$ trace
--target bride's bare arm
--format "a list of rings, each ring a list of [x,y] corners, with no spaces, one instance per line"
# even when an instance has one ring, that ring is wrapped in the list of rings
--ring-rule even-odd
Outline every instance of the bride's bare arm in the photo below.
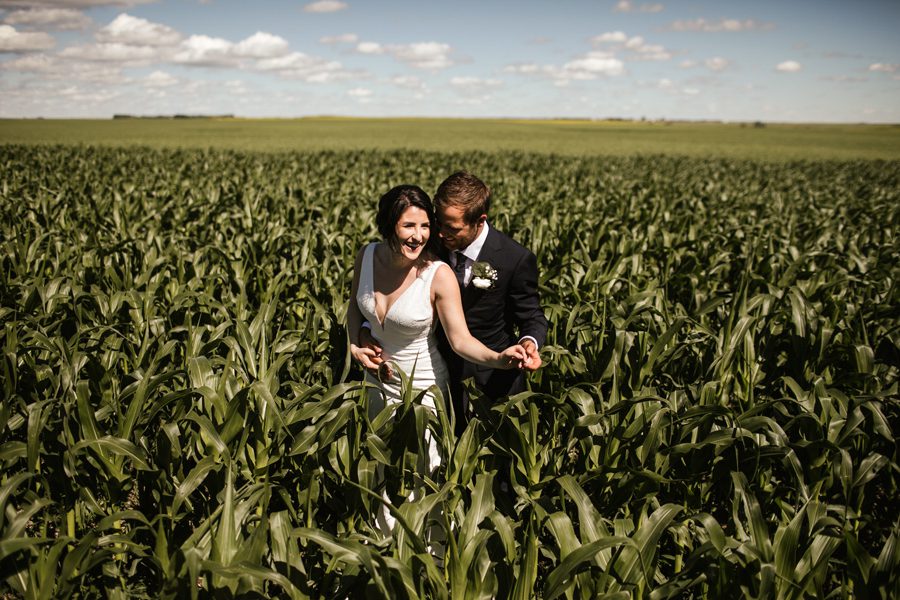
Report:
[[[357,302],[357,297],[360,275],[365,248],[364,246],[358,253],[354,267],[354,274],[351,287],[351,292],[348,305],[347,324],[351,356],[366,369],[376,374],[381,360],[373,348],[360,346],[359,332],[364,319]]]
[[[500,369],[521,368],[526,364],[527,354],[521,345],[514,345],[499,353],[492,350],[473,337],[468,329],[463,311],[459,287],[455,276],[449,266],[442,264],[438,268],[432,283],[432,295],[439,318],[452,348],[455,352],[468,361]]]

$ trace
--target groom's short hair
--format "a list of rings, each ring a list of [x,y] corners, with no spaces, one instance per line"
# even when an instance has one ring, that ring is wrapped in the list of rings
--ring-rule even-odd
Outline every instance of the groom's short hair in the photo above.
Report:
[[[451,175],[441,183],[434,197],[434,205],[437,210],[447,206],[454,206],[463,210],[466,221],[471,224],[484,214],[488,214],[491,198],[491,190],[485,183],[471,173],[460,171]]]

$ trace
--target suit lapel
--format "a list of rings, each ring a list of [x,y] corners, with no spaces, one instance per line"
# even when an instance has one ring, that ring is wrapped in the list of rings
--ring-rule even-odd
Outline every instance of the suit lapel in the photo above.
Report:
[[[497,231],[493,227],[488,230],[488,235],[476,260],[477,261],[486,261],[490,262],[490,257],[494,255],[501,248],[501,239]]]

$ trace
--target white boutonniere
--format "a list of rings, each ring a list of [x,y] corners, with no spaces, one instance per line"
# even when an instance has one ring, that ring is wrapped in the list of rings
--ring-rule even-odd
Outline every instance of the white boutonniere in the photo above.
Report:
[[[477,261],[473,264],[472,271],[472,278],[471,282],[477,289],[490,289],[494,288],[498,277],[498,272],[490,263],[483,261]]]

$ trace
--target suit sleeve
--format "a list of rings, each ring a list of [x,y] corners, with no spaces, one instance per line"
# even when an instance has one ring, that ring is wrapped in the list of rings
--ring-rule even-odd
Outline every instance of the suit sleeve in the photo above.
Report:
[[[539,346],[543,346],[546,341],[548,322],[541,308],[538,287],[538,273],[536,257],[532,252],[526,250],[515,269],[509,291],[509,299],[510,307],[519,331],[519,337],[530,336],[536,340]]]

